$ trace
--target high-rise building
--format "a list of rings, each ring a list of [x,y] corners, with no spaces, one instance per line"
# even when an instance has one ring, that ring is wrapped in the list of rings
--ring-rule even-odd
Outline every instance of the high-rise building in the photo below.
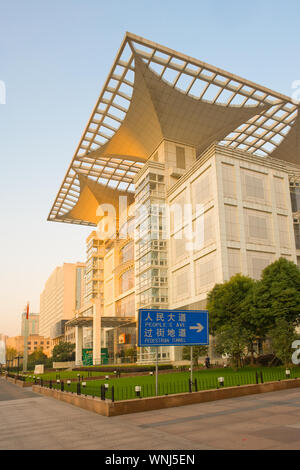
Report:
[[[223,282],[239,271],[258,280],[264,267],[281,256],[300,265],[300,105],[288,97],[208,64],[127,32],[109,75],[49,216],[50,221],[98,226],[99,245],[107,254],[100,254],[105,269],[97,285],[98,300],[92,299],[93,307],[88,314],[84,308],[73,322],[77,330],[77,360],[81,357],[83,324],[92,328],[94,363],[98,363],[106,338],[116,346],[117,333],[112,341],[110,331],[120,329],[123,311],[128,315],[127,322],[133,322],[139,308],[199,309],[205,307],[208,291],[218,282]],[[160,348],[159,360],[177,360],[180,356],[180,348]],[[125,220],[134,224],[134,237],[123,245],[122,227]],[[145,347],[139,351],[139,361],[151,360],[153,349]],[[124,215],[124,201],[127,196],[127,206],[132,208],[132,216]],[[131,253],[127,268],[123,269],[122,257],[126,258],[126,252]],[[136,309],[132,315],[132,298]],[[87,296],[94,294],[91,286]]]
[[[56,268],[46,282],[44,289],[40,297],[40,335],[47,337],[51,337],[54,345],[64,338],[64,326],[65,322],[73,317],[76,309],[82,300],[82,274],[85,267],[84,263],[64,263],[63,265]]]
[[[28,318],[28,335],[38,335],[39,333],[39,317],[40,317],[38,313],[29,313]],[[24,312],[22,313],[21,326],[21,336],[24,336],[25,325],[26,313]]]

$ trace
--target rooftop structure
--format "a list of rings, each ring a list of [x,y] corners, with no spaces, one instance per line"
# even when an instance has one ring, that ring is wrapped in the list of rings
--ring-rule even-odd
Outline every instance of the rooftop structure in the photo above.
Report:
[[[247,151],[255,156],[277,159],[289,164],[300,164],[300,127],[299,106],[288,97],[213,66],[127,32],[92,113],[47,220],[95,226],[98,219],[96,213],[98,205],[104,201],[118,205],[118,196],[125,194],[133,198],[135,176],[164,139],[194,147],[198,156],[214,142],[228,148]]]

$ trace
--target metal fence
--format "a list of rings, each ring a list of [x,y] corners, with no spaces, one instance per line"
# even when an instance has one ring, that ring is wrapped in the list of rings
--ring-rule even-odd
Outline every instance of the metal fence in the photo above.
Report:
[[[268,382],[285,380],[300,377],[300,368],[286,370],[281,369],[277,370],[260,370],[238,373],[229,374],[224,373],[223,377],[215,375],[209,378],[201,376],[201,372],[195,372],[192,383],[190,378],[178,380],[174,379],[168,382],[166,380],[158,381],[158,396],[164,396],[181,393],[192,393],[198,391],[238,386]],[[94,397],[99,397],[104,400],[120,401],[145,397],[154,397],[156,394],[154,378],[152,383],[142,383],[145,376],[141,376],[141,385],[136,385],[132,384],[124,385],[121,378],[119,383],[115,378],[112,385],[108,379],[93,381],[84,381],[84,377],[79,377],[78,381],[64,380],[59,379],[55,380],[46,381],[41,378],[35,378],[35,384],[76,394]]]

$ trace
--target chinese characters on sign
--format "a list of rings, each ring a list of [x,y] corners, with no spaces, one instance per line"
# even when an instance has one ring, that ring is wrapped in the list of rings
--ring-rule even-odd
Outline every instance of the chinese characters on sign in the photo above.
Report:
[[[157,310],[151,309],[147,310],[141,309],[139,312],[139,346],[174,346],[204,344],[208,344],[208,311]]]

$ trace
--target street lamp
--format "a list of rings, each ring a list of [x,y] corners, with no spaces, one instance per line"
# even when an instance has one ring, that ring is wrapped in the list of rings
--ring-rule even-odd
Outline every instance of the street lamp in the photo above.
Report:
[[[224,377],[218,377],[218,381],[221,388],[222,387],[224,386]]]

